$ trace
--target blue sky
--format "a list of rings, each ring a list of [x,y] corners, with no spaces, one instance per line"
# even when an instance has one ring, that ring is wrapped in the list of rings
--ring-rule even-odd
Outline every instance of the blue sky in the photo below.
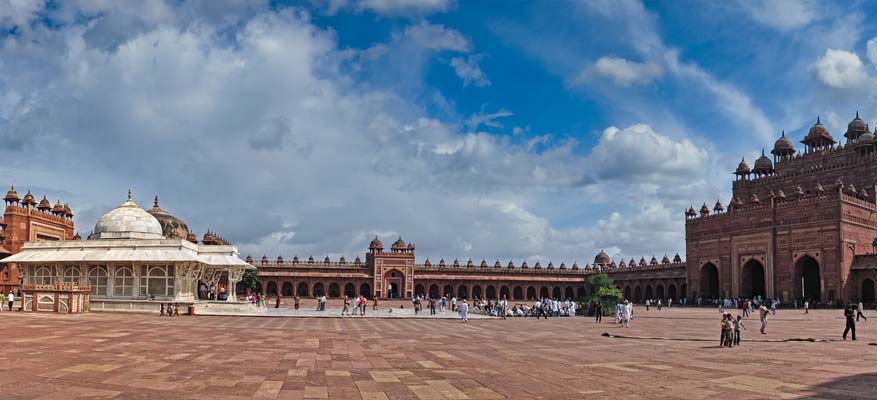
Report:
[[[317,0],[306,2],[157,1],[140,3],[89,1],[56,2],[0,0],[0,109],[1,181],[71,203],[81,233],[87,233],[100,215],[124,200],[128,186],[143,207],[159,194],[163,208],[184,219],[199,236],[210,227],[236,243],[244,255],[356,256],[376,234],[388,241],[399,235],[417,243],[420,259],[567,261],[589,262],[600,249],[625,258],[685,252],[683,208],[729,200],[731,173],[743,155],[751,162],[784,131],[797,142],[819,115],[837,139],[857,110],[873,127],[877,121],[877,1],[699,1],[463,2],[448,0]]]

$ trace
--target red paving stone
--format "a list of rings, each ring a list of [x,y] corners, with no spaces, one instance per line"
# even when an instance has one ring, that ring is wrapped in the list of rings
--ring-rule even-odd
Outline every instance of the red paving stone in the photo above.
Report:
[[[750,318],[741,348],[718,348],[719,314],[713,309],[678,309],[646,312],[638,308],[631,328],[625,329],[610,323],[596,324],[589,318],[476,320],[465,326],[454,320],[323,318],[194,317],[163,318],[133,314],[98,314],[69,315],[1,313],[0,399],[143,398],[182,399],[321,399],[598,399],[729,398],[738,399],[798,398],[877,398],[877,346],[869,346],[877,337],[868,322],[860,324],[858,343],[838,341],[844,323],[840,311],[817,310],[805,317],[798,311],[782,310],[770,322],[768,335],[758,335],[758,321]],[[788,338],[811,338],[832,340],[812,343],[782,342]],[[600,336],[605,332],[632,338],[613,338]]]

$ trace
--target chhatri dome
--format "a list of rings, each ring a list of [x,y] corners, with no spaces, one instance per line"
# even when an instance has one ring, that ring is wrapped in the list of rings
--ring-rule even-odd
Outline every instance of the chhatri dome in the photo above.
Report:
[[[132,200],[131,192],[129,189],[128,198],[125,202],[102,216],[95,225],[94,231],[89,237],[89,239],[163,239],[162,227],[158,220],[140,207]]]
[[[161,224],[163,236],[170,238],[187,240],[190,233],[187,224],[180,219],[170,214],[159,206],[158,196],[155,196],[153,209],[146,211],[151,215]]]

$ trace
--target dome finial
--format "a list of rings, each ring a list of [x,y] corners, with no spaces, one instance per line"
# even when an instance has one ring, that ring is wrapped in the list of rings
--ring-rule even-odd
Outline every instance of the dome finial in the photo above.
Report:
[[[856,117],[854,118],[859,119],[860,119],[859,115],[859,111],[857,109],[856,113]]]
[[[783,137],[785,137],[784,130],[782,130],[781,137],[785,138]]]
[[[765,156],[765,152],[763,147],[762,150],[762,156]]]
[[[127,197],[129,201],[132,200],[132,191],[130,187],[128,190],[128,197]]]
[[[821,125],[821,123],[820,116],[817,116],[817,123],[815,124],[820,125]]]
[[[154,207],[157,208],[159,207],[159,200],[157,194],[154,199]]]

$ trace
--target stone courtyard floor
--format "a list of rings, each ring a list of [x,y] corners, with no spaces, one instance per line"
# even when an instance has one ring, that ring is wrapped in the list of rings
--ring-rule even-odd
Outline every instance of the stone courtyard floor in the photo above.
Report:
[[[841,311],[818,310],[805,317],[799,311],[783,310],[770,320],[768,335],[758,334],[758,320],[749,318],[742,347],[730,349],[718,347],[719,315],[714,309],[678,309],[646,312],[638,308],[631,328],[622,328],[610,323],[596,324],[589,318],[475,320],[466,325],[447,319],[270,318],[213,316],[162,318],[153,315],[96,313],[76,315],[0,313],[0,399],[142,398],[159,399],[236,399],[240,398],[337,399],[603,399],[689,399],[848,398],[877,399],[877,345],[877,312],[867,312],[873,321],[859,324],[859,342],[839,341],[843,325]],[[793,338],[829,339],[815,342],[786,342]],[[603,332],[628,338],[604,337]]]

